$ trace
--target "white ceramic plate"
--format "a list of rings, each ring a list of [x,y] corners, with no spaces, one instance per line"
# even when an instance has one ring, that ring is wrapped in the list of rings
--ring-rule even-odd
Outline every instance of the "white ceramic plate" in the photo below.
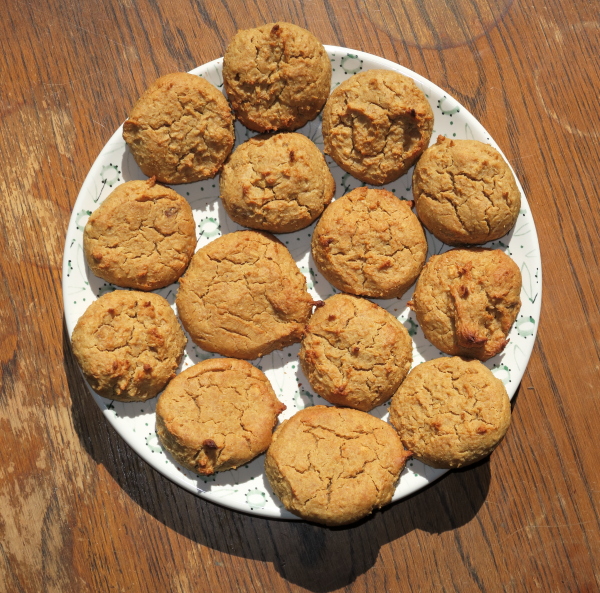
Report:
[[[208,500],[236,510],[265,517],[295,519],[272,493],[264,474],[264,455],[246,466],[209,477],[200,477],[182,468],[161,448],[155,433],[155,399],[141,403],[119,403],[101,398],[89,389],[107,419],[127,443],[149,464],[178,485]],[[145,178],[122,138],[120,127],[101,151],[86,178],[74,207],[67,233],[63,265],[63,293],[67,328],[71,334],[79,317],[98,296],[116,288],[93,276],[86,264],[82,248],[82,233],[88,217],[116,186],[126,181]],[[510,334],[510,342],[502,354],[485,363],[504,383],[511,399],[519,385],[529,359],[536,335],[541,301],[541,265],[539,247],[533,219],[525,196],[522,191],[522,208],[515,227],[510,234],[487,246],[502,249],[518,263],[523,275],[522,308]],[[453,98],[431,82],[399,65],[376,56],[340,47],[326,46],[333,68],[332,89],[358,71],[378,68],[394,70],[413,78],[429,99],[435,117],[432,143],[440,133],[450,138],[479,140],[498,148],[489,134],[469,112]],[[266,373],[277,395],[288,407],[280,417],[280,422],[306,406],[328,403],[313,393],[298,364],[299,345],[294,345],[252,362]],[[186,197],[194,210],[199,248],[219,236],[242,228],[229,219],[219,201],[218,178],[190,184],[173,186],[176,191]],[[309,290],[316,299],[324,299],[337,291],[318,273],[310,255],[312,225],[305,230],[278,236],[288,248],[307,280]],[[412,289],[402,299],[378,300],[378,304],[397,316],[405,325],[414,340],[414,364],[444,355],[423,337],[414,315],[405,305],[412,295]],[[424,487],[444,474],[445,470],[433,469],[417,461],[410,461],[402,474],[394,496],[398,500]],[[337,184],[336,198],[363,184],[340,169],[331,159],[326,158]],[[194,69],[192,73],[203,77],[222,90],[222,58]],[[401,199],[411,199],[412,170],[397,181],[384,186]],[[182,368],[186,368],[204,359],[217,356],[200,349],[189,339]],[[323,149],[321,121],[319,117],[299,130]],[[450,249],[428,233],[429,256]],[[236,122],[237,145],[255,134]],[[176,284],[157,291],[173,305],[177,288]],[[378,417],[387,420],[387,404],[371,412]]]

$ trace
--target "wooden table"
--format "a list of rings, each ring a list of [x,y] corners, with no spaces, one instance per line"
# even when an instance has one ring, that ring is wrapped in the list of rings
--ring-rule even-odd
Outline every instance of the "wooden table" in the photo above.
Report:
[[[0,28],[1,167],[0,398],[0,590],[9,592],[188,591],[546,591],[595,591],[600,589],[600,438],[597,431],[600,414],[600,195],[599,22],[597,4],[588,2],[485,0],[372,0],[104,0],[4,0]],[[484,124],[504,151],[525,188],[538,228],[544,268],[543,309],[537,343],[517,396],[510,435],[491,459],[468,469],[452,472],[433,486],[348,529],[328,529],[304,523],[265,520],[220,508],[183,491],[146,465],[115,433],[87,393],[73,358],[62,317],[61,264],[66,228],[78,191],[93,160],[145,87],[161,74],[189,69],[222,55],[234,31],[276,20],[290,21],[312,30],[323,43],[361,49],[403,64],[450,92]]]

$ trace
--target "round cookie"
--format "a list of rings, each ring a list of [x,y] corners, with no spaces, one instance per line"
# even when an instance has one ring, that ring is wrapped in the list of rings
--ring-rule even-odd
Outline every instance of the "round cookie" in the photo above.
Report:
[[[196,344],[206,350],[237,358],[254,359],[299,341],[312,310],[313,300],[306,290],[306,281],[285,246],[272,235],[257,231],[239,231],[219,237],[195,253],[187,273],[181,279],[176,301],[180,319]]]
[[[376,298],[388,298],[399,297],[414,283],[424,264],[427,252],[427,243],[421,224],[411,210],[411,203],[397,198],[389,191],[362,187],[354,190],[332,203],[325,211],[314,231],[312,241],[312,255],[319,269],[332,285],[344,292]]]
[[[300,410],[276,429],[265,459],[266,474],[272,488],[288,510],[304,519],[331,526],[349,524],[362,518],[391,501],[400,473],[411,453],[404,450],[397,434],[390,425],[366,413],[347,408],[315,406]]]
[[[330,155],[340,167],[362,181],[377,185],[387,184],[405,174],[429,144],[433,127],[433,113],[426,97],[410,78],[396,72],[387,70],[368,70],[357,74],[340,84],[331,94],[324,109],[322,129],[326,154]]]
[[[90,216],[84,231],[83,244],[87,263],[95,275],[118,286],[150,291],[166,286],[176,281],[185,271],[194,252],[196,244],[195,225],[191,207],[185,199],[170,188],[156,184],[154,178],[146,181],[130,181],[118,186]]]
[[[465,249],[455,249],[430,258],[418,280],[410,306],[414,310],[425,337],[444,353],[486,360],[500,353],[508,343],[507,336],[520,308],[521,273],[515,262],[502,251],[477,248]]]
[[[183,331],[168,302],[158,294],[118,290],[104,295],[92,303],[77,322],[71,337],[73,352],[89,384],[102,397],[124,402],[143,401],[156,396],[174,376],[182,357],[186,341]]]
[[[161,395],[156,408],[156,432],[163,446],[183,466],[198,474],[205,475],[236,468],[250,461],[265,451],[271,442],[273,429],[279,415],[286,407],[277,398],[265,374],[247,362],[242,360],[218,358],[202,361],[178,375]]]
[[[510,167],[495,148],[475,140],[452,140],[439,136],[436,144],[427,149],[420,158],[414,170],[412,187],[417,214],[426,228],[442,241],[450,245],[481,244],[500,238],[509,232],[515,224],[520,208],[520,192]]]
[[[248,128],[261,132],[280,130],[295,130],[316,117],[325,103],[330,92],[331,76],[331,64],[324,47],[311,32],[290,23],[280,22],[267,24],[257,28],[238,31],[226,49],[223,64],[223,79],[228,98],[238,119]]]
[[[412,451],[415,458],[435,468],[456,468],[471,464],[489,455],[504,437],[510,423],[511,411],[509,398],[502,382],[498,379],[480,361],[451,357],[431,360],[415,367],[409,374],[393,398],[390,407],[390,420],[398,432],[404,446]]]
[[[367,412],[388,400],[395,392],[410,370],[412,359],[412,341],[405,327],[391,314],[381,307],[365,299],[344,294],[336,294],[327,299],[324,305],[316,310],[308,324],[299,355],[302,368],[312,387],[321,397],[334,404],[353,408]]]
[[[231,218],[237,223],[251,228],[279,233],[293,232],[310,225],[330,202],[335,192],[335,183],[323,155],[312,141],[299,133],[286,133],[273,136],[260,136],[252,138],[237,148],[225,164],[220,177],[220,192],[224,207]]]
[[[155,176],[159,181],[171,184],[188,183],[213,177],[218,173],[234,144],[233,116],[227,100],[217,88],[201,77],[186,73],[172,73],[160,78],[149,87],[134,106],[129,117],[123,124],[123,136],[141,170],[150,177]]]

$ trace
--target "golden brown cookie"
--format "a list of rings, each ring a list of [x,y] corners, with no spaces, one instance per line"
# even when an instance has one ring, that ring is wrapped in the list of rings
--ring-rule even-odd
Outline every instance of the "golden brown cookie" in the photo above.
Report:
[[[142,172],[150,177],[155,176],[161,182],[172,184],[187,183],[214,177],[231,151],[234,143],[233,116],[226,99],[218,89],[201,77],[186,73],[173,73],[161,77],[148,88],[134,106],[129,117],[123,124],[123,136]]]
[[[90,305],[78,321],[72,335],[73,352],[89,384],[100,396],[119,401],[143,401],[156,396],[174,375],[182,357],[186,341],[183,331],[168,302],[158,294],[118,290],[104,295]]]
[[[511,410],[509,398],[502,382],[498,379],[479,361],[454,357],[430,360],[414,368],[394,396],[390,408],[390,420],[398,432],[404,446],[410,449],[416,458],[435,468],[456,468],[471,464],[489,455],[504,437],[511,419]]]
[[[262,371],[243,360],[218,358],[202,361],[178,375],[169,385],[159,399],[156,410],[156,430],[161,443],[181,465],[201,475],[207,475],[236,468],[250,461],[265,451],[271,442],[273,429],[279,415],[286,407],[277,398],[267,378]]]
[[[254,359],[299,341],[312,310],[313,300],[306,290],[306,281],[285,246],[271,234],[255,231],[240,231],[224,235],[197,251],[186,274],[181,279],[176,303],[180,319],[196,344],[206,350],[237,358]]]
[[[390,502],[401,472],[411,454],[403,449],[400,439],[390,425],[366,413],[346,408],[315,406],[300,411],[280,425],[275,432],[265,460],[265,470],[272,488],[288,510],[304,519],[331,526],[348,524],[358,520]]]
[[[89,218],[84,231],[83,244],[87,263],[95,275],[118,286],[150,291],[166,286],[176,281],[185,271],[194,252],[196,244],[195,225],[191,207],[185,199],[170,188],[156,184],[154,178],[146,181],[130,181],[118,186]]]
[[[261,132],[280,130],[295,130],[316,117],[325,103],[329,94],[331,79],[331,64],[323,46],[313,34],[302,28],[289,23],[281,22],[267,24],[257,28],[238,31],[226,49],[223,65],[224,86],[236,116],[248,128]]]
[[[309,322],[299,355],[302,368],[312,387],[322,397],[333,404],[350,407],[367,412],[388,400],[395,392],[410,370],[412,359],[412,341],[406,329],[396,318],[383,308],[365,299],[344,294],[337,294],[327,299],[324,305],[316,310]]]
[[[427,252],[427,242],[421,225],[411,209],[411,203],[398,199],[389,191],[362,187],[354,190],[334,202],[325,210],[314,231],[312,241],[312,255],[319,269],[328,281],[343,292],[377,298],[388,298],[399,297],[414,283],[424,264]]]
[[[509,232],[515,224],[520,208],[520,193],[510,167],[495,148],[474,140],[452,140],[439,136],[436,144],[426,150],[414,168],[412,187],[417,214],[426,228],[442,241],[450,245],[481,244],[500,238]]]
[[[414,310],[425,337],[444,353],[486,360],[501,352],[507,344],[507,336],[520,308],[521,273],[515,262],[502,251],[477,248],[467,249],[455,249],[430,258],[418,280],[410,306]]]
[[[335,193],[335,183],[323,155],[312,141],[299,133],[286,133],[273,136],[259,136],[251,139],[238,147],[224,165],[220,178],[221,199],[228,214],[236,223],[255,229],[281,233],[297,231],[309,225],[320,215]]]
[[[331,94],[324,109],[322,128],[326,154],[330,155],[340,167],[362,181],[377,185],[388,183],[404,175],[428,146],[433,128],[433,113],[426,97],[410,78],[390,70],[368,70],[355,75],[338,86]]]

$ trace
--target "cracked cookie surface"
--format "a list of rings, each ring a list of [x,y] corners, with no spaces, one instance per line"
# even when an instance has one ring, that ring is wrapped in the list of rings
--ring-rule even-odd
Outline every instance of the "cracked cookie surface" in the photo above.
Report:
[[[185,275],[181,279],[176,301],[180,319],[196,344],[206,350],[237,358],[254,359],[299,341],[312,311],[313,299],[306,290],[306,281],[286,247],[272,235],[258,231],[238,231],[221,236],[196,252]]]
[[[395,392],[408,373],[412,362],[412,341],[405,327],[388,311],[365,299],[344,294],[337,294],[327,299],[324,305],[316,310],[309,322],[299,355],[302,368],[314,390],[322,397],[333,404],[351,407],[366,412],[388,400]]]
[[[299,133],[254,137],[238,147],[225,164],[220,179],[220,192],[224,207],[231,218],[237,223],[251,228],[279,233],[292,232],[309,226],[330,202],[335,192],[335,183],[323,155],[312,141]]]
[[[429,144],[433,127],[433,113],[426,97],[410,78],[396,72],[385,70],[370,70],[356,74],[341,84],[331,93],[324,110],[322,127],[326,154],[330,155],[340,167],[358,179],[371,184],[380,185],[393,181],[405,174]]]
[[[277,398],[267,378],[262,371],[243,360],[219,358],[202,361],[178,375],[169,385],[160,397],[156,409],[156,420],[157,434],[162,444],[181,465],[201,475],[207,475],[236,468],[250,461],[265,451],[271,442],[273,429],[279,415],[286,407]]]
[[[323,46],[313,34],[302,28],[289,23],[281,22],[267,24],[257,28],[238,31],[226,49],[223,64],[223,78],[226,92],[238,119],[250,129],[261,132],[297,129],[316,117],[325,103],[330,92],[331,74],[331,63]]]
[[[315,229],[312,240],[312,255],[319,269],[330,283],[343,292],[376,298],[388,298],[399,297],[414,283],[424,264],[427,252],[427,243],[422,226],[412,211],[409,202],[398,199],[390,191],[363,187],[354,190],[333,202],[324,212]]]
[[[134,291],[115,290],[102,296],[91,304],[78,321],[72,335],[73,352],[86,378],[94,390],[103,397],[119,401],[144,401],[157,395],[174,375],[182,357],[186,339],[182,329],[168,302],[159,295]]]
[[[509,398],[502,382],[494,376],[490,370],[477,360],[467,360],[457,357],[445,357],[426,362],[413,369],[394,396],[390,408],[390,420],[398,432],[404,446],[410,449],[416,458],[435,468],[456,468],[471,464],[489,455],[504,437],[510,423],[511,411]]]
[[[348,524],[358,520],[390,502],[401,471],[411,454],[405,451],[395,430],[388,424],[364,412],[345,408],[314,406],[300,411],[279,426],[273,436],[273,441],[267,452],[265,463],[266,474],[273,489],[288,510],[304,519],[331,526]]]
[[[425,337],[444,353],[486,360],[499,353],[505,348],[509,331],[520,309],[521,273],[515,262],[502,251],[479,248],[456,249],[431,257],[418,279],[410,307],[414,310]]]
[[[123,124],[123,136],[141,170],[150,177],[154,176],[161,182],[172,184],[188,183],[214,177],[231,151],[234,143],[233,114],[226,99],[218,89],[201,77],[186,73],[173,73],[161,77],[148,88],[134,106],[129,117]]]
[[[417,214],[425,226],[440,240],[450,245],[481,244],[497,239],[505,235],[513,228],[520,210],[520,192],[509,166],[497,150],[490,146],[474,140],[452,140],[439,136],[436,144],[427,149],[417,163],[413,175],[413,192]]]
[[[118,186],[89,218],[84,231],[83,244],[87,263],[95,275],[118,286],[150,291],[166,286],[176,281],[186,269],[196,246],[195,225],[191,207],[185,199],[170,188],[156,184],[154,178],[147,181],[130,181]]]

